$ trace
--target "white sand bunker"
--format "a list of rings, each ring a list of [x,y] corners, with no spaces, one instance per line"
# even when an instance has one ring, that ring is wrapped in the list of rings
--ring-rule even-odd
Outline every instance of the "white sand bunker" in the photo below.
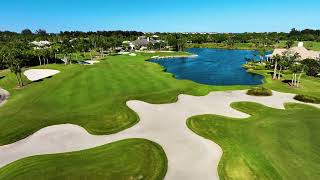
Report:
[[[126,104],[139,114],[140,120],[138,124],[117,134],[100,136],[91,135],[83,128],[75,125],[67,124],[47,127],[24,139],[9,145],[0,146],[0,167],[22,158],[36,155],[58,153],[76,151],[91,148],[116,141],[129,138],[141,138],[148,139],[157,143],[162,146],[168,158],[168,170],[165,179],[174,180],[210,180],[219,179],[217,169],[222,152],[221,148],[215,143],[197,135],[187,128],[186,123],[186,119],[195,115],[208,114],[214,114],[238,118],[244,118],[249,117],[249,115],[231,108],[229,103],[243,101],[248,101],[260,103],[270,107],[283,109],[286,102],[293,102],[300,103],[292,98],[295,95],[277,92],[273,92],[273,96],[267,97],[258,97],[246,95],[246,91],[232,91],[228,92],[213,92],[206,96],[197,97],[186,95],[180,95],[179,99],[176,103],[155,105],[139,101],[130,101]],[[315,106],[320,108],[320,105],[312,105]]]
[[[31,81],[37,81],[45,78],[50,77],[59,73],[61,72],[57,70],[45,69],[30,69],[25,71],[24,72],[23,74]]]
[[[94,65],[92,64],[100,63],[100,61],[93,60],[89,60],[84,62],[89,63],[89,65]]]

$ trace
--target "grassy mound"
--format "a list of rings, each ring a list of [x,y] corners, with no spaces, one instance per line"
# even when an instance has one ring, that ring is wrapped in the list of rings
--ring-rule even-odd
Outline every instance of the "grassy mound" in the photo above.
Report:
[[[309,103],[313,103],[320,104],[320,98],[310,96],[306,95],[297,95],[293,98],[296,100],[303,102]]]
[[[290,104],[286,105],[286,110],[275,109],[254,103],[241,102],[232,104],[233,108],[252,115],[250,118],[243,119],[239,119],[210,115],[203,115],[190,118],[187,123],[189,128],[198,134],[213,141],[221,146],[223,151],[223,155],[218,167],[220,179],[237,179],[241,180],[266,179],[288,179],[292,180],[309,179],[320,179],[319,168],[320,170],[320,137],[320,109],[306,105],[296,104]]]
[[[255,87],[253,88],[252,88],[249,90],[247,92],[248,95],[257,96],[270,96],[272,95],[272,91],[269,89],[262,87]]]
[[[0,180],[25,180],[29,179],[46,180],[65,180],[92,179],[96,180],[109,179],[139,179],[162,180],[166,174],[167,166],[167,161],[165,153],[160,146],[150,141],[141,139],[129,139],[109,144],[92,149],[75,152],[51,155],[44,155],[31,157],[20,160],[10,164],[0,169]]]

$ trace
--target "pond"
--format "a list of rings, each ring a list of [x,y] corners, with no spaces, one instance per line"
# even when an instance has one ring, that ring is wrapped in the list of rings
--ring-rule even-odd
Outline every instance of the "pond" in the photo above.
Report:
[[[177,58],[155,59],[149,60],[159,64],[165,67],[167,72],[174,74],[177,79],[184,79],[191,80],[198,83],[210,85],[255,85],[262,84],[263,76],[255,74],[249,73],[241,66],[246,62],[246,58],[252,58],[256,51],[252,50],[232,50],[218,49],[196,48],[186,50],[189,52],[198,55],[197,57]]]

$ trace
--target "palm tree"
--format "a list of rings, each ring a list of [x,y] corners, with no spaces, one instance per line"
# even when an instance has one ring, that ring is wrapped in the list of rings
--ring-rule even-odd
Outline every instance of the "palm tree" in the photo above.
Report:
[[[281,80],[281,71],[287,67],[288,65],[288,63],[286,62],[288,62],[286,57],[284,56],[282,56],[279,60],[278,64],[280,68],[279,69],[278,74],[278,78],[276,79]]]
[[[11,72],[15,74],[18,82],[18,86],[23,86],[22,75],[21,76],[22,71],[23,59],[23,50],[21,46],[14,44],[10,43],[10,44],[5,46],[1,48],[1,53],[4,62]]]
[[[263,61],[266,55],[266,51],[263,47],[263,49],[261,49],[257,52],[259,52],[260,63]]]
[[[42,56],[42,50],[38,48],[34,48],[33,54],[38,57],[40,67],[42,64],[41,58]]]
[[[299,64],[299,69],[298,67],[299,73],[299,78],[298,76],[297,86],[295,87],[299,88],[301,77],[304,72],[305,68],[305,65],[301,64]]]
[[[281,55],[280,58],[278,62],[278,64],[280,68],[278,72],[278,80],[282,79],[281,78],[281,74],[282,70],[284,70],[288,68],[290,64],[292,64],[294,61],[292,57],[292,55],[290,51],[286,51],[282,53],[282,57]]]
[[[281,59],[281,56],[277,54],[278,55],[276,55],[272,58],[274,65],[273,79],[277,79],[277,73],[278,63]]]
[[[300,65],[298,63],[294,63],[291,67],[291,70],[293,74],[291,84],[291,86],[296,87],[297,85],[297,74],[300,70]]]
[[[287,41],[286,42],[286,48],[288,48],[288,49],[292,47],[294,43],[294,41],[293,40],[289,40]]]

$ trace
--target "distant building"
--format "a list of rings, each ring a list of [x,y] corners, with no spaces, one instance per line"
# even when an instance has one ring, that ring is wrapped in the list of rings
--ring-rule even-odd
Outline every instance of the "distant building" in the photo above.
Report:
[[[153,37],[140,36],[137,40],[131,42],[129,41],[124,41],[123,44],[128,44],[132,51],[133,50],[144,50],[148,48],[148,46],[157,44],[158,43],[165,42],[161,40],[158,40],[159,36],[155,35],[151,36]]]
[[[270,55],[271,58],[277,55],[282,55],[287,51],[294,53],[292,54],[298,53],[300,57],[300,60],[309,59],[320,59],[320,52],[318,51],[316,51],[308,50],[304,47],[303,42],[299,42],[298,46],[297,47],[293,47],[289,49],[275,49],[272,54],[273,55]]]
[[[51,42],[47,41],[34,41],[30,43],[32,44],[39,47],[44,47],[52,45],[51,44]]]

